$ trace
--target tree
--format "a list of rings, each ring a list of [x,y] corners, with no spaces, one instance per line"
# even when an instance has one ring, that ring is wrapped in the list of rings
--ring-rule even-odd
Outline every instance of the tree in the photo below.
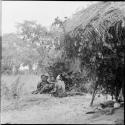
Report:
[[[2,43],[2,65],[3,71],[8,69],[11,73],[13,71],[13,67],[15,67],[16,71],[17,70],[21,62],[21,58],[20,60],[19,55],[20,52],[19,51],[18,44],[20,40],[20,39],[17,38],[16,34],[6,34],[3,36]]]
[[[3,71],[5,68],[10,70],[10,72],[12,72],[16,74],[17,73],[20,66],[20,64],[31,65],[36,62],[38,61],[39,55],[35,49],[34,51],[34,49],[27,46],[27,44],[25,44],[25,42],[18,37],[17,34],[6,34],[3,36],[2,45],[3,45],[2,48],[2,68],[4,68]]]
[[[31,48],[35,50],[39,53],[39,61],[37,62],[43,63],[45,63],[43,62],[47,59],[45,58],[48,58],[48,54],[50,50],[53,46],[53,40],[46,28],[41,26],[42,25],[38,24],[34,21],[25,21],[22,23],[18,23],[17,28],[18,34],[20,38],[24,41],[25,41],[26,45],[29,46],[30,50]]]
[[[57,49],[59,49],[63,47],[64,47],[63,43],[64,45],[64,40],[66,33],[65,28],[65,24],[68,19],[69,18],[65,17],[64,20],[62,20],[58,17],[57,16],[54,20],[54,21],[51,26],[51,30],[52,36],[53,36],[55,41],[56,41],[57,47]]]

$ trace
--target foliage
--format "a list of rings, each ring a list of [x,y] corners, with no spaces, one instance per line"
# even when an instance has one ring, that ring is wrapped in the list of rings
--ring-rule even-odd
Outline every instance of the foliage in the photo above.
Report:
[[[6,34],[3,36],[2,43],[2,72],[6,72],[8,70],[11,74],[12,72],[16,73],[18,71],[20,64],[29,65],[34,63],[37,62],[38,58],[38,52],[33,49],[28,47],[23,40],[20,39],[17,35],[18,34]],[[12,70],[16,69],[15,70],[15,71]]]
[[[45,45],[49,43],[46,39],[47,29],[45,27],[41,27],[41,25],[36,23],[37,22],[31,21],[25,21],[22,23],[18,23],[17,26],[17,32],[19,36],[22,40],[24,40],[28,47],[29,46],[31,48],[35,49],[39,54],[41,58],[42,59],[43,59],[47,50],[46,51],[46,47]],[[41,38],[44,37],[44,39]]]
[[[78,26],[68,33],[65,38],[65,50],[67,54],[68,57],[72,59],[72,58],[77,57],[81,59],[81,67],[86,67],[89,72],[89,76],[94,78],[96,82],[97,82],[108,92],[112,93],[112,90],[117,90],[122,83],[122,80],[120,83],[116,84],[117,79],[120,79],[120,77],[116,77],[116,73],[117,73],[120,66],[122,66],[121,70],[124,69],[124,61],[125,39],[125,27],[124,23],[125,23],[124,17],[122,12],[119,8],[110,10],[110,5],[113,6],[111,5],[113,4],[109,4],[108,9],[103,12],[103,7],[101,8],[102,10],[99,10],[103,13],[99,13],[99,11],[96,12],[94,18],[93,15],[89,17],[89,21]],[[83,12],[86,14],[88,9]],[[104,4],[103,2],[103,6],[108,5],[106,4],[108,3]],[[95,7],[93,4],[93,8]],[[123,70],[122,70],[122,74],[123,74]]]
[[[3,36],[2,43],[2,68],[3,72],[8,69],[11,73],[13,65],[18,66],[21,62],[20,58],[19,57],[19,53],[17,52],[20,52],[16,50],[18,50],[17,45],[17,41],[19,41],[19,40],[15,34],[7,34]]]
[[[38,62],[38,68],[41,68],[41,70],[45,68],[45,67],[49,67],[54,61],[54,60],[60,56],[59,54],[61,54],[61,50],[56,50],[57,46],[56,47],[56,43],[59,42],[54,40],[56,39],[52,37],[54,36],[56,32],[51,30],[49,33],[49,30],[48,32],[46,28],[41,26],[42,25],[35,23],[37,22],[31,21],[24,21],[23,23],[19,23],[17,27],[18,27],[18,33],[21,39],[23,39],[25,43],[29,46],[30,50],[31,48],[33,49],[39,54],[37,62]],[[32,58],[28,58],[31,59],[32,61]]]
[[[63,50],[63,48],[57,49],[59,46],[57,45],[59,40],[60,40],[60,36],[57,41],[56,38],[58,37],[55,37],[61,34],[61,33],[58,28],[55,30],[53,30],[47,31],[47,29],[34,21],[25,21],[21,23],[18,23],[17,26],[17,34],[7,34],[3,35],[2,44],[3,42],[2,51],[2,73],[12,73],[14,72],[16,74],[18,72],[20,65],[26,66],[27,65],[29,66],[30,70],[29,72],[33,72],[32,69],[34,67],[31,67],[35,64],[37,65],[37,69],[36,69],[39,73],[44,72],[45,68],[53,65],[53,64],[59,61],[62,56]],[[57,33],[58,31],[58,35]]]
[[[63,20],[58,17],[57,16],[54,20],[54,21],[51,26],[51,31],[50,32],[52,36],[54,39],[56,46],[55,45],[56,49],[60,49],[64,47],[64,40],[66,32],[65,29],[65,23],[67,22],[68,18],[67,17],[63,18],[65,19]]]
[[[63,62],[55,62],[53,65],[47,68],[48,72],[50,75],[50,76],[54,76],[56,78],[58,74],[60,74],[67,71],[67,69],[65,67],[65,63]]]

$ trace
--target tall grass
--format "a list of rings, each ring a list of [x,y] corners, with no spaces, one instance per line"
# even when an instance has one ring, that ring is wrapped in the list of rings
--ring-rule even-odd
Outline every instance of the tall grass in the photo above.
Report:
[[[1,97],[5,99],[9,99],[7,100],[12,99],[19,99],[21,97],[22,91],[24,84],[23,82],[23,84],[20,82],[21,76],[19,76],[15,79],[17,80],[15,80],[11,83],[10,88],[5,81],[2,81],[1,86]]]
[[[38,82],[40,78],[38,75],[33,75],[29,74],[31,75],[2,75],[1,80],[1,95],[2,99],[4,97],[6,99],[18,99],[25,95],[30,94],[34,89],[35,91]]]
[[[11,89],[10,93],[11,91],[11,95],[13,99],[16,99],[20,97],[20,91],[18,90],[20,82],[20,77],[22,76],[18,76],[16,80],[12,83],[10,90]]]
[[[37,75],[28,74],[22,75],[8,75],[2,74],[1,79],[1,108],[2,111],[14,110],[16,109],[20,110],[23,106],[24,104],[26,105],[30,105],[24,100],[27,100],[29,97],[32,98],[32,96],[31,92],[36,89],[38,81],[39,81],[40,77]]]
[[[6,84],[6,82],[2,80],[1,83],[1,92],[0,90],[1,94],[1,98],[8,99],[6,100],[10,99],[10,90]]]

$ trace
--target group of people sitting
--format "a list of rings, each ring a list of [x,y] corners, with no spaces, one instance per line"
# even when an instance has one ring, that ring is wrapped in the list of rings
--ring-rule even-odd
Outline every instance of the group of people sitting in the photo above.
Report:
[[[52,95],[56,97],[62,97],[66,96],[65,88],[65,84],[63,80],[62,79],[61,75],[58,75],[55,80],[55,77],[51,76],[48,82],[48,78],[50,77],[43,75],[41,75],[41,79],[39,83],[38,81],[37,88],[36,90],[32,92],[32,94],[36,94],[41,93],[39,94],[47,93]]]

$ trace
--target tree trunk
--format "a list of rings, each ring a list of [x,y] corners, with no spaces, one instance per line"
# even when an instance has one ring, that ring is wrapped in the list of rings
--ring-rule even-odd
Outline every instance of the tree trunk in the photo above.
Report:
[[[92,99],[90,105],[91,107],[93,105],[94,97],[95,99],[96,91],[98,86],[98,82],[96,82],[92,96]]]
[[[123,100],[124,98],[124,89],[125,79],[124,75],[125,73],[125,67],[123,67],[123,71],[122,80],[123,78],[122,83],[122,90]],[[125,55],[124,58],[125,60]]]

